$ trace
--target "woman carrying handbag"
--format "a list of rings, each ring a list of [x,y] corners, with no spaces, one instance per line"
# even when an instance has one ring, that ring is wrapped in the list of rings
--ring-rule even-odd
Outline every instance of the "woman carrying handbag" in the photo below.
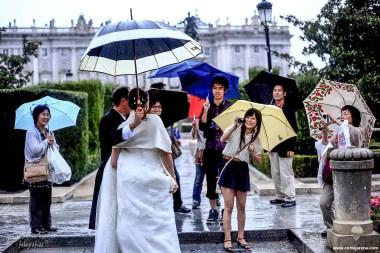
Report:
[[[49,145],[53,145],[55,148],[59,148],[55,140],[54,134],[47,129],[47,126],[51,118],[49,106],[45,105],[37,105],[33,110],[32,114],[35,127],[27,131],[26,135],[24,152],[25,158],[24,180],[24,184],[29,188],[30,194],[29,209],[31,233],[36,234],[44,234],[57,231],[57,228],[51,226],[51,214],[50,210],[52,194],[52,183],[47,181],[48,175],[40,172],[42,171],[33,172],[33,166],[39,165],[38,171],[44,166],[46,159],[46,155]],[[34,173],[36,177],[31,178],[29,173]],[[47,161],[46,163],[46,170],[47,168]]]
[[[224,200],[223,225],[225,238],[224,243],[224,248],[228,253],[233,251],[231,239],[231,219],[234,203],[236,201],[237,210],[238,228],[237,243],[239,247],[247,250],[252,247],[244,240],[245,214],[245,209],[247,194],[250,189],[250,184],[248,163],[260,163],[261,159],[262,147],[258,137],[260,130],[262,118],[261,113],[257,110],[253,108],[247,110],[242,120],[236,120],[234,125],[227,129],[223,134],[220,140],[227,143],[223,151],[223,156],[226,163],[220,174],[218,183],[221,189]]]

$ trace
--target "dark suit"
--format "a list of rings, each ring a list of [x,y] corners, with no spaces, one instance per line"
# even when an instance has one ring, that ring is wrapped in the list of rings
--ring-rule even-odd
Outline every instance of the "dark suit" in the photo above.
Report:
[[[112,146],[119,143],[123,141],[122,136],[122,129],[117,130],[118,126],[125,120],[123,118],[116,110],[112,109],[104,115],[101,120],[99,126],[99,134],[101,154],[101,164],[96,175],[93,198],[89,222],[89,229],[95,229],[96,213],[97,203],[98,197],[103,175],[104,168],[111,154]]]

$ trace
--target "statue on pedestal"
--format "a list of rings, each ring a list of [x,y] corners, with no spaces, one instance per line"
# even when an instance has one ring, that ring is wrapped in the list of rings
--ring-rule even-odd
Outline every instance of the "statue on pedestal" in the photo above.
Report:
[[[196,16],[191,16],[190,12],[188,12],[188,16],[182,21],[178,24],[184,24],[185,26],[185,30],[184,32],[196,41],[199,40],[198,33],[197,31],[198,27],[197,22],[199,18],[195,17]]]

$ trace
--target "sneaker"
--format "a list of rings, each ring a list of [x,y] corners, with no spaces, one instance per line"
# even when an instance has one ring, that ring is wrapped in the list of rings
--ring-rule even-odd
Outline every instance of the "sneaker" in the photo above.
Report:
[[[200,203],[197,201],[193,201],[192,208],[194,209],[198,209],[200,207]]]
[[[182,206],[178,208],[174,208],[174,211],[178,213],[187,213],[191,212],[191,209],[188,208],[183,205]]]
[[[223,219],[224,209],[224,207],[221,211],[219,219],[219,224],[222,225],[223,223]]]
[[[285,200],[279,199],[272,199],[274,200],[270,200],[270,204],[281,204],[285,203]]]
[[[218,220],[219,214],[217,210],[215,209],[210,209],[208,218],[207,219],[206,224],[213,224],[217,222]]]
[[[296,205],[296,201],[286,201],[280,206],[284,208],[292,207]]]

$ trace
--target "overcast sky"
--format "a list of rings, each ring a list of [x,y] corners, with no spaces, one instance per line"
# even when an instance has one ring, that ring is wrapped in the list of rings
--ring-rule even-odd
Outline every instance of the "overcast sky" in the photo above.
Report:
[[[257,0],[159,0],[109,0],[105,1],[93,0],[0,0],[1,15],[0,16],[0,26],[6,26],[15,19],[18,27],[30,27],[34,18],[37,26],[43,26],[50,23],[48,21],[54,18],[57,27],[69,27],[71,19],[77,20],[79,15],[83,14],[87,21],[92,18],[94,26],[99,26],[101,22],[111,19],[114,22],[122,20],[129,19],[129,8],[133,8],[134,19],[147,19],[170,22],[173,25],[184,19],[187,15],[187,11],[194,15],[197,12],[202,21],[214,24],[219,17],[220,23],[225,25],[227,18],[232,25],[241,25],[245,23],[245,17],[250,18],[256,9],[256,5],[261,1]],[[279,18],[280,15],[292,14],[302,20],[314,19],[328,0],[271,0],[273,7],[273,14],[276,18],[279,24],[286,25],[287,23]],[[292,46],[291,51],[291,55],[295,56],[298,60],[305,61],[309,59],[313,60],[318,66],[322,65],[315,57],[309,58],[304,58],[301,53],[304,44],[297,38],[301,33],[296,29],[290,26],[290,31],[294,36],[291,41]]]

